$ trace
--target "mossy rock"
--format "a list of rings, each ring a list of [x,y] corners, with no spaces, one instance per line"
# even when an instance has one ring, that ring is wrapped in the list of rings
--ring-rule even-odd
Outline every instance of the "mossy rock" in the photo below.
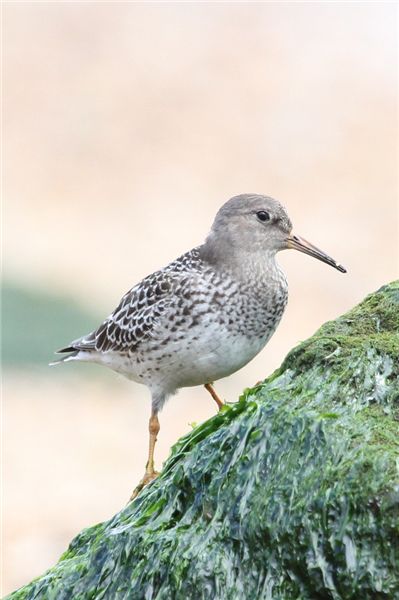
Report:
[[[137,499],[109,521],[84,531],[74,539],[58,564],[44,575],[6,598],[11,599],[86,600],[247,600],[337,600],[398,599],[399,590],[399,282],[395,282],[368,296],[362,303],[337,320],[327,323],[311,338],[294,349],[271,377],[245,393],[239,400],[180,440],[174,447],[159,479],[142,491]]]

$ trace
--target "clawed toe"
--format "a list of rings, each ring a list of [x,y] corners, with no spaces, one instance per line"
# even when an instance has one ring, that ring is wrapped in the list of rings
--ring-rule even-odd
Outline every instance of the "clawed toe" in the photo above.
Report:
[[[152,481],[157,478],[159,473],[155,471],[151,472],[146,472],[144,476],[134,490],[130,498],[129,499],[128,503],[132,502],[137,496],[142,489]]]

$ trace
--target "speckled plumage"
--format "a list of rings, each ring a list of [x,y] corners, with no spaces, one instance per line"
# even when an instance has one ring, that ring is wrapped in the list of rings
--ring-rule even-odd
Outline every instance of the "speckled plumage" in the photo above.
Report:
[[[186,253],[167,266],[147,277],[125,294],[117,308],[94,332],[75,341],[58,352],[70,352],[61,361],[82,361],[102,364],[138,383],[146,385],[151,392],[153,416],[157,414],[167,399],[180,388],[210,383],[235,372],[255,357],[267,343],[279,324],[288,299],[288,285],[284,274],[275,258],[277,251],[292,247],[312,255],[342,270],[341,266],[326,255],[297,236],[290,236],[292,225],[285,208],[273,198],[252,194],[233,197],[218,212],[210,232],[204,244]]]
[[[180,388],[208,383],[229,375],[247,364],[265,345],[277,327],[287,303],[288,287],[284,273],[272,257],[265,257],[264,261],[252,260],[243,270],[241,263],[237,266],[228,253],[223,261],[208,256],[204,245],[188,252],[162,269],[145,278],[125,295],[116,309],[94,332],[73,342],[59,352],[72,352],[65,360],[76,360],[103,364],[134,381],[145,384],[151,390],[155,407],[159,410],[166,399]]]

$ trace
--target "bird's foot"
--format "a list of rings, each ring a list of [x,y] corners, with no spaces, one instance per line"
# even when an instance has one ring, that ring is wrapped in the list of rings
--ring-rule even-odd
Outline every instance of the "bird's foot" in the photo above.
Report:
[[[157,478],[159,473],[155,471],[148,472],[146,471],[145,475],[135,488],[128,502],[129,503],[133,501],[138,495],[141,490],[152,481]]]

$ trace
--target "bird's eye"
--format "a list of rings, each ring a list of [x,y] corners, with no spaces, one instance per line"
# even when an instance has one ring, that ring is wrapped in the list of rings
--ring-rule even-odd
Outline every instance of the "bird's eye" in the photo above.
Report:
[[[270,220],[270,216],[268,212],[264,211],[258,211],[256,214],[257,217],[260,221],[265,222]]]

